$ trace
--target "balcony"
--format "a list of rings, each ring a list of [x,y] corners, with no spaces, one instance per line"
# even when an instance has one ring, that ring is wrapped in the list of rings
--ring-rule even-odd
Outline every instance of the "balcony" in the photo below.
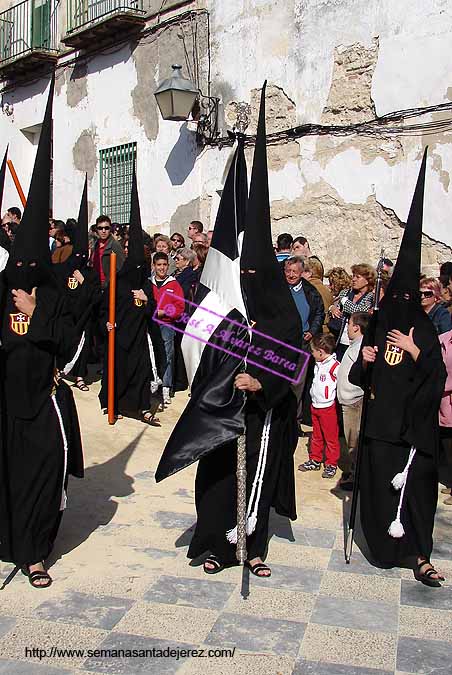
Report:
[[[68,23],[67,32],[62,41],[65,45],[78,49],[92,46],[92,38],[96,41],[113,41],[117,37],[124,37],[125,32],[137,31],[145,24],[145,12],[143,8],[143,0],[67,0],[67,18]]]
[[[0,78],[9,79],[24,74],[57,61],[58,55],[57,26],[57,8],[58,0],[26,0],[11,7],[0,14]]]

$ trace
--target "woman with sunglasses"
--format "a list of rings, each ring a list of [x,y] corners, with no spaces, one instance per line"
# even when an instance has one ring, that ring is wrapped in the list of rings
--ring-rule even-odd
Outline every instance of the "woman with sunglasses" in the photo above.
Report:
[[[451,316],[443,302],[441,296],[441,287],[439,281],[434,278],[425,278],[421,280],[420,287],[421,306],[432,321],[439,336],[440,335],[449,331],[452,329],[452,323]]]

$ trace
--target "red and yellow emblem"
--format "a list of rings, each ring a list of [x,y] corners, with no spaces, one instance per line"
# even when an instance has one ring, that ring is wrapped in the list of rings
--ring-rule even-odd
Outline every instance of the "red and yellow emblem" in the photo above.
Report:
[[[20,336],[25,335],[28,331],[30,323],[30,317],[24,313],[19,313],[15,314],[10,314],[10,327],[13,332]]]
[[[391,344],[390,345],[387,341],[386,345],[384,358],[388,365],[393,366],[399,365],[403,359],[404,352],[401,348]]]
[[[79,283],[77,279],[74,277],[68,277],[68,280],[67,285],[70,290],[74,290],[78,287]]]
[[[138,298],[134,298],[134,303],[137,307],[141,307],[143,305],[143,301],[142,300]]]

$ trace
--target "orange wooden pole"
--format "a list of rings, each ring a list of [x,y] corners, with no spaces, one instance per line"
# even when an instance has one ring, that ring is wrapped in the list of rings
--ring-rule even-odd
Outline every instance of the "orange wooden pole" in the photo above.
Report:
[[[14,167],[12,161],[8,159],[7,164],[17,191],[23,207],[27,206],[26,205],[26,198],[21,186],[20,182]]]
[[[113,329],[108,333],[108,423],[111,425],[115,423],[115,411],[114,407],[115,393],[115,334],[116,330],[115,326],[116,304],[115,306],[116,294],[116,278],[117,256],[115,253],[111,253],[110,258],[109,300],[109,323],[113,325]]]

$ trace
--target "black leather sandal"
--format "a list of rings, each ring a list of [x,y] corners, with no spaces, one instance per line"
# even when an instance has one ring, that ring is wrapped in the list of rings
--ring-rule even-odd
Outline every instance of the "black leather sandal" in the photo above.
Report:
[[[151,426],[159,427],[161,426],[160,421],[161,420],[154,415],[157,413],[150,411],[152,410],[147,410],[142,412],[142,414],[141,421]]]
[[[271,569],[266,564],[262,563],[257,563],[253,565],[246,560],[245,564],[251,572],[254,575],[260,578],[271,578]],[[262,572],[267,572],[268,570],[269,574],[262,574]]]
[[[203,563],[203,569],[206,574],[215,574],[220,572],[225,569],[225,565],[223,565],[217,557],[211,554]],[[213,566],[212,568],[206,567],[206,564],[209,564]]]
[[[28,567],[24,566],[22,569],[22,573],[28,577],[30,585],[34,588],[38,589],[42,589],[47,588],[51,585],[53,580],[50,576],[47,571],[43,570],[37,570],[30,572]],[[43,584],[35,582],[44,580],[47,582]]]
[[[417,581],[419,581],[425,585],[431,587],[441,587],[440,581],[444,581],[446,579],[441,575],[437,571],[431,564],[429,560],[425,559],[418,563],[414,575]],[[427,570],[421,573],[421,568],[426,565],[430,567]],[[433,575],[437,575],[437,577],[433,579]]]

